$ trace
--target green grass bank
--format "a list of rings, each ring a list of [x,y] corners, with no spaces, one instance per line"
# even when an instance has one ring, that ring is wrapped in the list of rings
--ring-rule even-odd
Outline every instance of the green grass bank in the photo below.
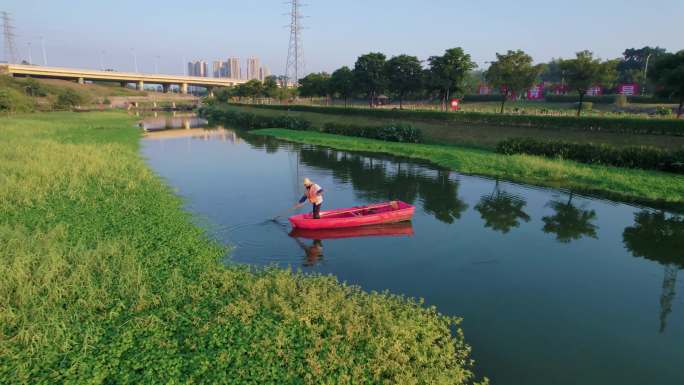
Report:
[[[293,106],[286,112],[287,106],[278,106],[218,105],[218,109],[230,109],[268,116],[281,116],[285,114],[291,117],[309,120],[314,127],[321,128],[327,123],[374,126],[379,126],[397,121],[409,123],[422,130],[426,142],[433,144],[445,144],[493,150],[501,140],[513,138],[525,138],[554,140],[581,143],[595,143],[621,147],[641,145],[673,150],[684,148],[684,136],[661,135],[625,132],[621,133],[568,128],[543,128],[527,126],[504,125],[481,123],[471,123],[461,120],[438,119],[443,116],[450,118],[458,114],[450,113],[411,111],[374,110],[359,108]],[[494,120],[500,115],[490,114]],[[576,117],[567,117],[573,121]],[[684,121],[680,121],[682,127],[684,127]],[[543,116],[539,119],[551,118]]]
[[[0,277],[0,383],[40,384],[67,383],[168,384],[172,383],[339,384],[464,384],[473,382],[472,363],[457,319],[444,316],[418,302],[385,293],[367,293],[323,276],[306,276],[279,269],[254,270],[244,266],[224,266],[220,261],[227,250],[209,239],[182,209],[182,201],[148,168],[138,151],[140,134],[132,118],[122,113],[65,113],[27,114],[0,119]]]
[[[550,187],[570,189],[578,192],[591,193],[622,201],[655,205],[680,211],[684,210],[684,176],[660,172],[581,164],[576,162],[544,158],[526,155],[502,155],[485,150],[454,146],[396,143],[367,139],[326,134],[317,132],[288,130],[275,128],[250,131],[251,133],[271,136],[296,142],[327,146],[342,150],[376,152],[427,160],[462,173],[507,179],[513,181]]]

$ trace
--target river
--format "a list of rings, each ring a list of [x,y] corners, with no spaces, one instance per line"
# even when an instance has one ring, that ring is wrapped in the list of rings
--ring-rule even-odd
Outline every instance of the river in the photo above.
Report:
[[[363,288],[421,298],[442,313],[462,317],[466,341],[471,345],[477,373],[500,385],[527,384],[612,384],[631,385],[684,383],[684,374],[679,367],[684,357],[684,279],[676,277],[684,265],[684,216],[561,191],[471,176],[466,176],[423,162],[382,155],[360,154],[286,142],[221,128],[160,131],[146,134],[141,151],[152,168],[184,198],[186,208],[217,240],[233,247],[225,263],[245,263],[262,266],[274,264],[310,273],[333,274],[343,281]],[[302,194],[301,181],[306,175],[325,189],[324,209],[398,199],[417,205],[412,223],[324,235],[292,234],[286,219],[268,220],[292,206]]]

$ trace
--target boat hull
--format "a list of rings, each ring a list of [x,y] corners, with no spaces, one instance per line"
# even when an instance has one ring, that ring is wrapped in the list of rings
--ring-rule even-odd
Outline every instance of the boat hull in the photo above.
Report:
[[[326,229],[347,228],[392,223],[406,221],[411,219],[415,210],[415,206],[399,201],[391,201],[377,204],[340,209],[321,211],[320,215],[320,219],[313,219],[311,213],[295,215],[289,218],[289,220],[294,228],[314,230],[319,229]]]

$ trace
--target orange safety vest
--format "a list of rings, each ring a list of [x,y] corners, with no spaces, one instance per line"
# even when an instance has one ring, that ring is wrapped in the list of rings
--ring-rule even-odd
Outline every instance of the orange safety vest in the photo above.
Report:
[[[323,200],[322,196],[317,194],[317,192],[322,189],[319,185],[315,184],[314,184],[306,190],[306,195],[309,201],[313,204],[322,204]]]

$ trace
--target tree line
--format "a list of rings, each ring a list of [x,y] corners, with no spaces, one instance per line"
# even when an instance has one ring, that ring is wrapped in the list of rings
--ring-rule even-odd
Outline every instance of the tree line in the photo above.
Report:
[[[352,69],[344,65],[330,74],[323,72],[311,73],[299,80],[296,88],[281,86],[288,83],[283,77],[270,76],[263,82],[253,80],[226,91],[219,97],[226,99],[230,96],[258,98],[265,97],[288,99],[298,95],[302,97],[336,97],[344,100],[345,108],[349,99],[361,96],[367,99],[369,107],[375,107],[379,96],[387,93],[396,98],[401,110],[406,98],[439,100],[442,111],[447,109],[450,98],[477,92],[478,85],[484,83],[501,96],[501,114],[510,97],[523,95],[534,85],[542,81],[564,85],[564,89],[578,95],[577,115],[581,115],[584,98],[593,87],[613,88],[618,83],[649,83],[657,95],[679,101],[678,117],[681,115],[684,102],[684,50],[670,54],[660,47],[624,50],[623,57],[618,59],[602,60],[589,51],[580,51],[571,59],[554,59],[547,63],[534,64],[533,57],[521,50],[510,50],[505,53],[498,53],[487,70],[478,70],[476,64],[461,47],[447,49],[442,55],[431,56],[424,62],[414,56],[402,54],[388,58],[384,53],[372,52],[359,56]]]

